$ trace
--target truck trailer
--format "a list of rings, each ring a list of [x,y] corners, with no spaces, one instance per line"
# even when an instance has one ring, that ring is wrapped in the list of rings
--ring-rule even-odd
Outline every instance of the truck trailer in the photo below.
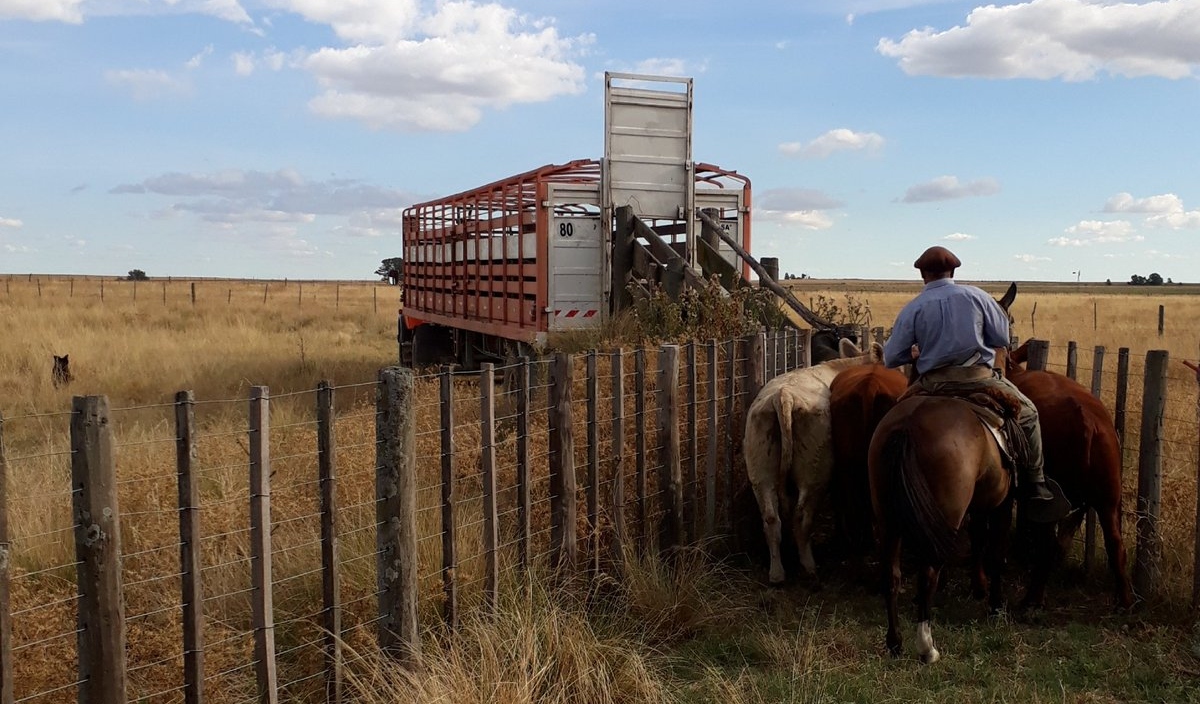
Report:
[[[410,206],[403,212],[402,308],[398,326],[402,363],[418,365],[457,363],[471,370],[481,361],[510,359],[542,350],[552,334],[596,326],[631,304],[634,297],[660,288],[673,293],[717,275],[727,288],[749,278],[751,180],[735,171],[692,161],[692,79],[606,72],[605,79],[605,157],[547,165],[456,194]]]

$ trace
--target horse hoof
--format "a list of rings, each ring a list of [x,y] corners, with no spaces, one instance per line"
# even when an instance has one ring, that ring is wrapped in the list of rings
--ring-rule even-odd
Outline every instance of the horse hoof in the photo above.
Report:
[[[940,659],[940,652],[935,648],[934,648],[921,656],[922,664],[929,665],[935,663]]]

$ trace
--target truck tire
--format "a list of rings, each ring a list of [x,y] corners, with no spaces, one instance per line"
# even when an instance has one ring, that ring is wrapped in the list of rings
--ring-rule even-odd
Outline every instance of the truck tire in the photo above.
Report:
[[[411,351],[412,365],[416,368],[444,364],[451,364],[455,362],[453,333],[451,329],[431,324],[425,324],[419,326],[412,331],[412,342]]]

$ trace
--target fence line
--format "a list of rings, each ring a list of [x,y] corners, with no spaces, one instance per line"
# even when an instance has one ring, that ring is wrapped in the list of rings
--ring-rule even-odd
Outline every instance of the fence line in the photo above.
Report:
[[[555,567],[563,574],[622,576],[625,544],[632,543],[648,554],[709,541],[734,529],[741,414],[767,378],[807,361],[806,339],[760,335],[741,340],[556,357],[552,363],[523,361],[471,377],[446,370],[422,377],[397,367],[380,371],[374,413],[353,409],[335,418],[332,384],[321,382],[311,409],[317,421],[271,423],[275,405],[264,386],[252,388],[241,462],[216,452],[216,443],[241,444],[227,433],[198,433],[197,413],[205,407],[186,391],[174,398],[174,439],[122,445],[129,451],[158,455],[173,447],[176,470],[175,505],[143,512],[144,500],[120,512],[116,499],[157,492],[151,477],[118,479],[112,420],[102,397],[78,397],[71,416],[71,452],[30,454],[22,462],[25,471],[71,458],[73,491],[47,494],[49,502],[70,496],[78,519],[70,520],[78,551],[74,564],[24,556],[53,531],[8,535],[10,511],[42,492],[13,496],[13,462],[5,459],[7,421],[0,417],[0,550],[0,665],[0,704],[52,697],[73,687],[96,697],[182,696],[185,702],[238,700],[231,691],[269,702],[318,695],[342,701],[347,670],[377,651],[412,667],[422,662],[421,634],[434,626],[456,629],[464,611],[495,606],[508,568],[529,576],[535,567]],[[1166,355],[1147,355],[1138,462],[1149,486],[1137,502],[1138,593],[1149,598],[1161,592],[1161,485],[1151,486],[1170,458],[1162,454],[1166,401]],[[162,612],[178,612],[178,645],[127,667],[124,630],[163,618]],[[14,685],[27,660],[78,639],[78,678]],[[73,608],[86,628],[34,636],[11,625],[38,609],[63,613]],[[78,570],[79,598],[53,592],[42,604],[29,581]],[[124,602],[137,590],[139,600],[161,580],[178,580],[178,595],[125,615]],[[1093,349],[1091,393],[1103,391],[1105,349]],[[148,531],[173,529],[177,521],[178,542],[147,543]],[[1129,376],[1128,349],[1122,348],[1118,366],[1118,399]],[[1031,353],[1030,368],[1047,365],[1051,349],[1047,342]],[[178,552],[179,565],[154,567],[157,552]],[[246,511],[233,523],[210,522],[225,509]],[[120,549],[121,518],[134,541]],[[12,581],[20,581],[16,603],[5,603]],[[340,644],[354,640],[357,659],[349,659]],[[170,682],[152,679],[160,671],[172,673]]]

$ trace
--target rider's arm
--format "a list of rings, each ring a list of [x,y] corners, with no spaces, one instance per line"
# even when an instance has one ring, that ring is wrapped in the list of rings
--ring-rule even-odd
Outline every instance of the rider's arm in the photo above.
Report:
[[[912,348],[917,342],[915,335],[914,316],[911,307],[905,307],[897,317],[891,335],[885,345],[884,350],[884,362],[886,366],[892,368],[913,363]]]

